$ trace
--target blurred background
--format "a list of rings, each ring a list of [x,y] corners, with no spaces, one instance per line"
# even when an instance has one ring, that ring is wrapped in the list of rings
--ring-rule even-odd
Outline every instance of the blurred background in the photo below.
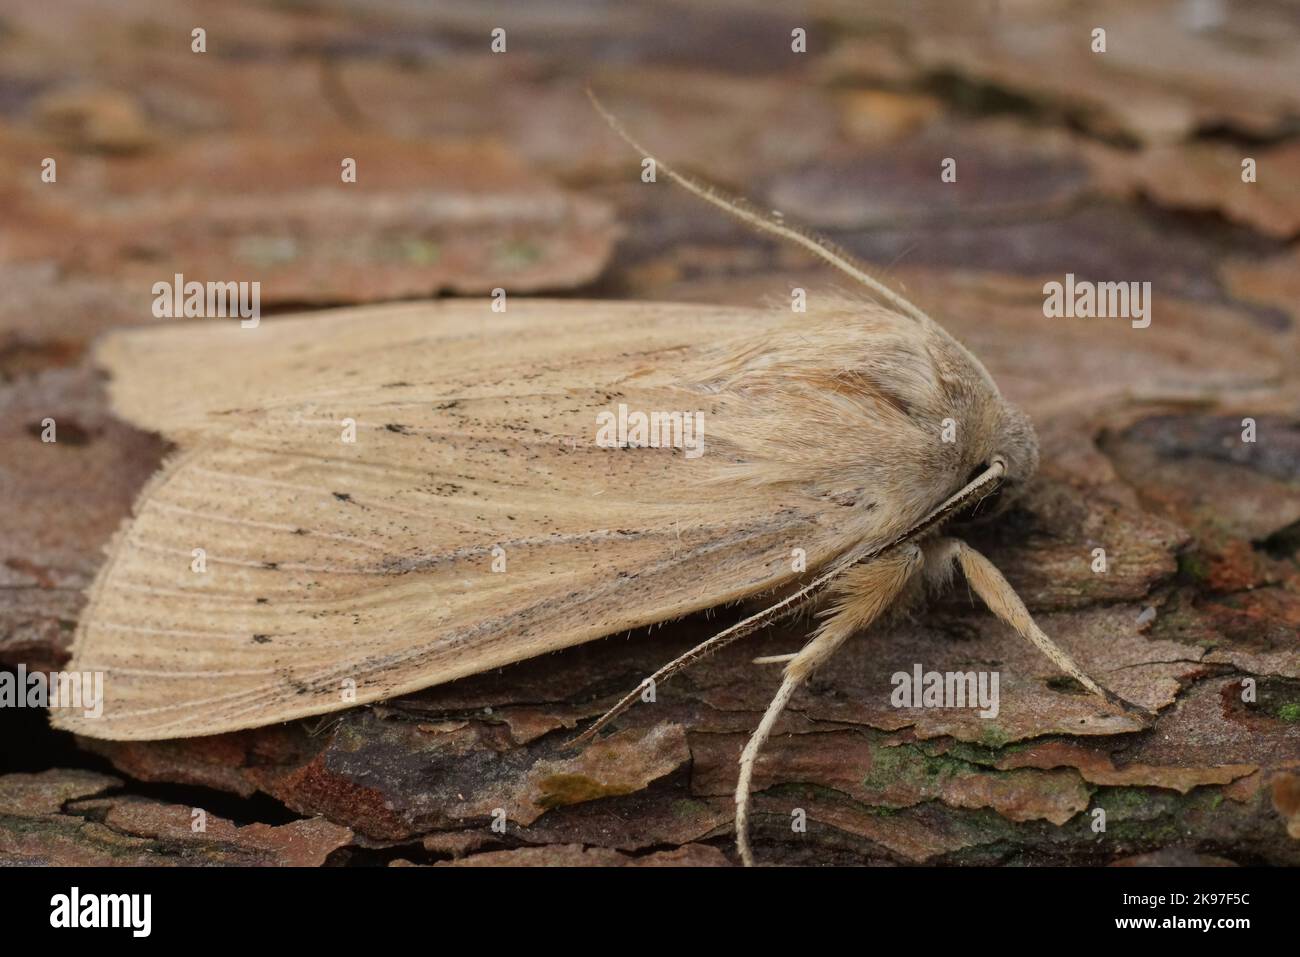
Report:
[[[101,551],[165,452],[161,441],[118,422],[107,410],[89,344],[104,330],[150,316],[153,282],[260,280],[264,314],[429,296],[514,295],[788,304],[791,287],[842,288],[846,281],[795,250],[753,234],[667,182],[642,183],[639,160],[599,119],[583,94],[588,85],[646,145],[679,167],[834,238],[966,341],[1009,395],[1029,410],[1043,438],[1043,476],[1009,524],[985,542],[1050,630],[1125,694],[1166,708],[1160,732],[1073,738],[1042,675],[1045,697],[1012,714],[994,740],[974,725],[918,723],[884,739],[896,716],[859,714],[867,763],[906,738],[930,783],[900,771],[864,782],[837,781],[838,747],[806,752],[796,778],[851,793],[854,811],[824,811],[840,832],[839,861],[1110,860],[1228,858],[1238,862],[1300,860],[1300,405],[1294,376],[1300,311],[1300,5],[1289,0],[862,2],[416,2],[416,0],[7,0],[0,10],[0,665],[58,666]],[[0,713],[0,735],[23,743],[6,756],[9,771],[74,774],[60,794],[96,795],[69,767],[225,793],[231,817],[279,825],[323,816],[357,832],[410,842],[457,823],[410,809],[392,780],[382,823],[285,773],[249,772],[256,733],[194,751],[97,745],[97,755],[51,733],[38,712]],[[637,800],[696,802],[688,829],[626,838],[725,849],[730,742],[747,717],[685,743],[678,778]],[[1043,284],[1077,278],[1153,283],[1152,326],[1134,330],[1126,320],[1044,319]],[[640,661],[577,649],[591,680],[585,686],[551,675],[551,712],[569,721],[603,707],[599,695],[635,682]],[[759,681],[750,702],[736,662],[686,692],[682,722],[709,732],[708,717],[762,709],[768,689]],[[1135,823],[1127,843],[1094,849],[1085,831],[1061,845],[1039,826],[1082,821],[1081,812],[1109,788]],[[538,846],[595,844],[592,802],[550,812],[569,823],[535,835]],[[954,600],[939,631],[999,643],[1005,661],[1019,655],[981,614]],[[331,738],[283,747],[271,761],[300,771]],[[1249,674],[1263,689],[1258,708],[1243,710],[1232,689]],[[1118,557],[1099,581],[1087,568],[1091,547],[1104,543]],[[1012,760],[997,749],[1045,738],[1050,751]],[[422,854],[460,856],[464,842],[425,843]],[[933,770],[941,754],[976,743],[958,764]],[[963,658],[941,639],[922,661]],[[57,419],[59,443],[40,444],[41,420]],[[320,860],[349,846],[330,830]],[[1247,415],[1260,439],[1249,447],[1238,438]],[[340,163],[356,160],[356,183],[342,183]],[[864,683],[873,664],[833,679]],[[956,160],[956,182],[942,182],[941,163]],[[1242,182],[1242,160],[1252,159],[1257,179]],[[662,660],[663,645],[646,646],[646,662]],[[493,30],[504,30],[504,52],[492,52]],[[479,688],[499,706],[501,683]]]

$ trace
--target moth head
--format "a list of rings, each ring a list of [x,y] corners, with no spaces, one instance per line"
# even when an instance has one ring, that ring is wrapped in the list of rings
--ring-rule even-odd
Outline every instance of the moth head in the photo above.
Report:
[[[1004,402],[1000,407],[997,424],[992,431],[988,454],[979,462],[966,479],[967,483],[974,482],[992,469],[998,473],[996,483],[991,483],[988,491],[974,496],[960,511],[957,517],[958,521],[982,520],[998,516],[1007,510],[1020,496],[1037,469],[1039,460],[1036,434],[1027,415],[1017,407]]]
[[[1007,403],[1002,406],[1001,421],[996,433],[995,450],[994,454],[1003,460],[1005,468],[1001,486],[1004,496],[1018,496],[1037,471],[1039,460],[1037,437],[1028,416],[1016,406]]]

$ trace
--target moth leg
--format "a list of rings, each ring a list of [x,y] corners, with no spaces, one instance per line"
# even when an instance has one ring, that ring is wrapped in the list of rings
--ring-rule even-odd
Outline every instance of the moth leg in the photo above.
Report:
[[[793,694],[815,669],[829,659],[848,637],[871,624],[898,596],[923,563],[922,550],[914,544],[905,544],[865,564],[852,566],[835,583],[833,604],[821,615],[824,619],[804,648],[786,665],[782,683],[741,755],[739,777],[735,796],[737,848],[745,865],[752,866],[754,862],[748,836],[748,817],[753,770],[759,752]]]
[[[1059,668],[1089,690],[1118,708],[1146,719],[1155,717],[1149,710],[1126,700],[1101,685],[1080,668],[1074,660],[1037,626],[1022,601],[997,568],[984,556],[959,539],[948,538],[936,541],[930,548],[929,561],[936,563],[940,571],[953,565],[960,567],[969,585],[993,613],[1036,647]]]
[[[798,652],[786,654],[755,657],[751,663],[756,665],[773,664],[785,664],[795,659],[798,655]]]
[[[729,644],[797,611],[837,577],[846,572],[846,568],[835,568],[785,598],[725,629],[706,641],[692,648],[656,671],[623,697],[591,726],[568,743],[567,747],[578,747],[588,742],[601,730],[635,703],[646,687],[656,685],[675,673]]]

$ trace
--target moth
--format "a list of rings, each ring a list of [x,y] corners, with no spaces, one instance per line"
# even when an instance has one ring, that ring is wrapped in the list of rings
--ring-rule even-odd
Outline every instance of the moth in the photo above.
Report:
[[[76,632],[71,670],[105,673],[102,717],[53,711],[54,725],[95,739],[136,740],[209,735],[319,715],[408,693],[609,635],[766,595],[769,603],[645,679],[660,684],[679,670],[766,625],[818,603],[820,620],[803,650],[781,657],[785,677],[740,758],[735,833],[741,858],[753,863],[747,828],[750,784],[757,755],[795,691],[840,645],[926,582],[942,585],[957,568],[990,609],[1088,690],[1127,711],[1145,713],[1094,681],[1043,633],[995,566],[943,527],[996,495],[1009,500],[1031,479],[1038,461],[1030,420],[1003,397],[980,361],[924,313],[828,243],[686,177],[659,161],[658,169],[691,192],[751,225],[796,243],[860,283],[864,295],[813,295],[805,311],[627,302],[515,300],[498,313],[479,300],[397,304],[265,320],[255,329],[203,322],[114,333],[97,350],[117,414],[179,447],[143,490],[94,582]],[[677,440],[678,416],[699,416],[697,455]],[[638,699],[639,686],[585,731],[586,741]],[[609,416],[636,425],[610,442]],[[651,437],[642,421],[673,424]],[[944,422],[955,424],[956,441],[943,441]],[[790,559],[794,548],[806,555],[806,572]]]

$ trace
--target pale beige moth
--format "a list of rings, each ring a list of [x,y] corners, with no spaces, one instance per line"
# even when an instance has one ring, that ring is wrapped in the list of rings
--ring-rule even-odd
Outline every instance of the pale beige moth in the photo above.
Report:
[[[767,595],[767,606],[651,676],[655,681],[765,624],[819,601],[822,618],[804,650],[789,656],[778,692],[742,756],[737,792],[737,840],[746,863],[749,784],[755,756],[799,684],[842,643],[894,604],[959,571],[988,607],[1088,689],[1125,710],[1139,710],[1096,683],[1044,635],[993,564],[941,528],[991,494],[1012,497],[1036,471],[1037,442],[1027,417],[1005,400],[979,360],[918,308],[871,278],[834,247],[676,174],[660,161],[659,170],[753,225],[793,240],[862,283],[865,296],[811,295],[806,310],[512,298],[503,313],[476,299],[374,306],[263,320],[256,329],[206,321],[113,333],[97,349],[117,415],[171,440],[179,449],[147,485],[111,546],[77,627],[71,670],[105,673],[103,716],[53,711],[55,725],[96,739],[145,740],[217,734],[366,705],[621,632]],[[600,423],[620,408],[701,416],[700,455],[678,443],[599,442]],[[636,689],[585,733],[589,736],[639,697]],[[943,441],[944,422],[955,423],[957,441]],[[806,571],[790,561],[794,548],[806,556]]]

